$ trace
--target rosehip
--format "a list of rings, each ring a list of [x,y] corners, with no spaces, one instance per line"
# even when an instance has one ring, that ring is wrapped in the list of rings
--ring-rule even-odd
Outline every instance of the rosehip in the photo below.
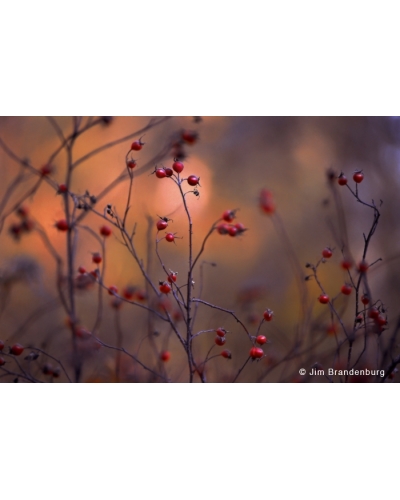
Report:
[[[388,324],[387,320],[383,315],[379,314],[375,319],[375,322],[380,326],[384,326]]]
[[[170,293],[172,289],[170,284],[166,282],[160,282],[159,287],[160,292],[166,294]]]
[[[123,293],[123,297],[128,300],[132,300],[134,296],[135,292],[135,287],[131,286],[128,286],[124,288]]]
[[[136,293],[136,299],[141,302],[145,301],[147,298],[147,294],[145,290],[138,290]]]
[[[100,254],[100,253],[95,252],[92,256],[92,261],[97,264],[100,264],[102,262],[102,258]]]
[[[170,242],[174,242],[175,237],[173,233],[167,233],[165,237],[166,241]]]
[[[25,206],[21,206],[16,210],[16,214],[23,219],[25,219],[29,214],[29,209]]]
[[[184,168],[184,164],[182,162],[178,161],[174,161],[174,162],[172,166],[173,170],[177,173],[181,173],[182,172]]]
[[[144,144],[140,139],[136,141],[134,141],[131,145],[131,150],[138,151],[140,151],[142,148]]]
[[[267,338],[263,335],[258,335],[256,338],[256,343],[259,343],[257,344],[262,345],[266,343],[267,342]]]
[[[338,178],[338,184],[342,186],[346,185],[348,181],[346,176],[344,174],[340,174],[340,176]]]
[[[166,362],[170,360],[171,355],[169,351],[162,351],[160,354],[160,360]]]
[[[220,223],[216,228],[219,234],[224,235],[228,234],[230,226],[229,225],[225,223]]]
[[[374,307],[370,308],[370,309],[368,313],[368,317],[372,319],[374,319],[378,318],[379,314],[380,314],[378,309]]]
[[[225,337],[221,337],[217,335],[215,338],[215,344],[219,345],[217,346],[222,346],[226,343],[226,339]]]
[[[80,274],[86,274],[87,270],[82,266],[79,266],[78,271]]]
[[[348,284],[344,284],[341,288],[341,292],[345,295],[350,295],[352,291],[352,286]]]
[[[226,333],[229,333],[223,328],[219,327],[216,331],[216,334],[220,337],[225,337]]]
[[[177,273],[175,272],[171,272],[168,276],[167,280],[171,283],[176,282],[177,278]]]
[[[57,221],[55,225],[56,228],[60,231],[67,231],[69,230],[69,226],[67,221],[64,219],[60,219],[62,220]]]
[[[137,166],[137,162],[134,160],[128,160],[127,162],[127,166],[129,169],[133,169]]]
[[[195,186],[199,184],[200,178],[194,175],[190,175],[187,179],[188,184],[191,186]]]
[[[171,177],[173,174],[173,170],[170,168],[168,167],[164,169],[165,171],[165,173],[167,177]]]
[[[266,189],[262,189],[261,193],[260,194],[260,200],[259,198],[260,207],[264,212],[268,214],[272,214],[274,213],[276,208],[273,200],[272,193]]]
[[[234,226],[230,226],[228,230],[228,234],[233,237],[238,233],[238,229]]]
[[[273,318],[273,311],[269,309],[265,310],[263,314],[265,321],[271,321]]]
[[[100,234],[105,237],[107,237],[111,235],[112,233],[112,231],[110,227],[105,225],[100,228]]]
[[[224,350],[219,354],[223,357],[229,359],[233,358],[232,357],[231,351],[227,350]]]
[[[359,263],[358,269],[360,273],[365,273],[368,269],[369,266],[365,260],[364,260]]]
[[[198,134],[196,132],[187,130],[184,130],[181,135],[182,140],[188,144],[192,145],[196,142],[198,138]]]
[[[22,345],[18,344],[14,344],[10,349],[10,354],[12,354],[18,356],[24,351],[24,347]]]
[[[249,354],[252,359],[258,359],[263,357],[264,353],[264,351],[260,348],[256,347],[252,347],[250,350]]]
[[[352,262],[350,260],[345,259],[341,262],[341,266],[343,268],[341,269],[348,270],[352,267]]]
[[[44,177],[52,173],[53,169],[54,168],[50,165],[45,165],[41,167],[40,172],[43,177]]]
[[[322,304],[327,304],[329,301],[329,296],[326,294],[321,294],[318,298],[319,302]]]
[[[4,342],[0,340],[0,351],[3,350],[4,346],[5,346]]]
[[[166,173],[164,168],[157,168],[155,171],[155,173],[156,177],[162,179],[160,178],[164,178],[166,177]]]
[[[118,289],[117,286],[113,285],[109,287],[108,290],[109,295],[114,295],[118,293]]]
[[[357,183],[361,183],[362,182],[364,178],[364,173],[363,175],[362,171],[356,171],[353,176],[353,180]]]
[[[5,362],[4,358],[0,357],[0,366],[2,366],[6,363]]]
[[[365,293],[361,298],[361,302],[365,305],[369,304],[370,300],[368,296]]]
[[[168,227],[168,222],[162,219],[161,219],[157,221],[156,226],[159,231],[164,229]]]
[[[58,186],[58,190],[57,193],[59,194],[63,194],[68,192],[68,189],[66,185],[65,184],[61,184]]]
[[[234,220],[235,216],[235,210],[227,210],[223,212],[222,217],[223,220],[230,223],[231,222]]]
[[[331,257],[332,257],[332,250],[328,247],[326,247],[322,252],[322,256],[327,259]]]

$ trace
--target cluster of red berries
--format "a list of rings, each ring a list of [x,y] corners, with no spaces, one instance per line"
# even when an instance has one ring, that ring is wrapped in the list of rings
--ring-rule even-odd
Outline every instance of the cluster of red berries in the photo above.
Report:
[[[15,213],[19,218],[21,222],[13,223],[9,228],[9,232],[14,239],[18,241],[24,233],[30,233],[34,229],[35,225],[34,221],[29,218],[29,209],[25,206],[20,206]]]
[[[219,327],[219,328],[215,330],[216,334],[216,336],[214,340],[215,344],[219,346],[223,346],[226,342],[226,334],[229,333],[228,331],[221,327]]]
[[[224,235],[228,234],[233,237],[242,234],[247,230],[242,223],[239,222],[235,224],[232,224],[232,221],[235,219],[237,210],[227,210],[223,212],[223,213],[221,218],[225,221],[217,225],[216,228],[219,234]]]
[[[362,182],[364,178],[364,175],[361,170],[356,170],[353,175],[353,180],[358,184]],[[348,181],[347,177],[342,173],[338,176],[338,184],[342,186],[343,186],[347,185]]]

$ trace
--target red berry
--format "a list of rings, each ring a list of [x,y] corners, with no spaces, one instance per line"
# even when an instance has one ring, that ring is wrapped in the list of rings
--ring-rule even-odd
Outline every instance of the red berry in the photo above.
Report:
[[[348,181],[346,176],[344,174],[340,174],[340,176],[338,178],[338,184],[342,186],[346,185]]]
[[[347,270],[349,270],[352,266],[352,262],[350,260],[346,259],[344,259],[341,263],[341,265],[342,269]]]
[[[370,300],[368,296],[365,293],[361,298],[361,302],[365,305],[369,304]]]
[[[145,301],[147,298],[147,294],[145,290],[138,290],[136,293],[136,299],[141,302]]]
[[[262,189],[261,193],[260,194],[260,200],[259,198],[260,208],[267,214],[272,214],[274,213],[276,208],[273,200],[272,193],[266,189]]]
[[[178,161],[174,161],[174,162],[172,166],[173,170],[177,173],[181,173],[182,172],[184,168],[184,164],[182,162]]]
[[[379,315],[380,314],[378,309],[374,307],[370,308],[368,315],[369,318],[373,319],[377,319]]]
[[[350,295],[352,291],[352,286],[348,284],[344,284],[341,288],[341,292],[345,295]]]
[[[159,288],[162,293],[166,294],[170,293],[172,289],[170,284],[166,282],[160,282],[160,284]]]
[[[256,347],[252,347],[250,350],[249,354],[252,359],[258,359],[263,357],[264,353],[264,351],[260,348]]]
[[[257,344],[262,345],[266,343],[267,342],[267,338],[263,335],[258,335],[256,338],[256,343],[259,343]]]
[[[191,145],[195,143],[196,142],[198,138],[198,134],[196,132],[187,130],[184,130],[181,135],[182,138],[184,142]]]
[[[23,219],[25,219],[29,214],[29,209],[25,206],[21,206],[16,210],[16,214]]]
[[[322,256],[327,259],[331,257],[332,257],[332,250],[328,247],[326,247],[322,252]]]
[[[136,141],[134,141],[131,145],[131,150],[138,151],[140,151],[142,148],[144,144],[140,139]]]
[[[177,281],[177,273],[175,272],[171,272],[168,277],[168,279],[167,277],[168,282],[172,283]]]
[[[235,216],[235,211],[233,210],[227,210],[223,212],[222,217],[223,220],[230,223],[231,222],[234,220]]]
[[[375,321],[379,326],[383,326],[387,325],[387,320],[383,315],[379,314],[375,319]]]
[[[134,296],[135,292],[135,287],[131,286],[128,286],[124,288],[123,293],[123,297],[128,300],[132,300]]]
[[[21,231],[22,230],[22,226],[14,223],[9,227],[9,231],[13,237],[17,240],[19,240]]]
[[[225,337],[221,337],[217,335],[215,338],[215,344],[219,345],[217,346],[222,346],[226,343],[226,339]]]
[[[162,351],[160,354],[160,360],[166,362],[170,360],[171,355],[169,351]]]
[[[21,225],[21,230],[25,231],[23,232],[28,232],[32,231],[35,226],[35,225],[34,221],[29,219],[24,219]]]
[[[199,184],[200,178],[194,175],[190,175],[187,179],[188,184],[192,186],[195,186]]]
[[[130,169],[134,169],[137,165],[137,164],[136,160],[128,160],[127,163],[127,167]]]
[[[92,261],[97,264],[100,264],[102,262],[102,258],[100,254],[96,252],[92,256]]]
[[[273,318],[273,311],[269,309],[265,310],[263,314],[265,321],[271,321]]]
[[[156,226],[159,231],[167,228],[168,226],[168,222],[162,219],[161,219],[157,221]]]
[[[5,346],[4,342],[0,340],[0,351],[3,350],[4,346]]]
[[[155,171],[155,173],[156,177],[161,179],[166,177],[166,172],[164,168],[157,168]]]
[[[166,169],[165,167],[165,173],[167,177],[171,177],[173,174],[173,170],[171,168],[167,167]]]
[[[53,369],[51,364],[45,364],[42,369],[43,374],[48,375],[53,375]]]
[[[359,263],[358,269],[360,273],[364,273],[367,272],[369,266],[365,260],[364,260]]]
[[[334,324],[332,324],[328,326],[327,330],[327,334],[330,335],[335,335],[337,331],[337,326]]]
[[[318,298],[319,302],[322,304],[327,304],[329,301],[329,296],[326,294],[321,294]]]
[[[54,168],[50,165],[43,165],[40,170],[41,174],[43,177],[48,175],[52,173],[53,169]]]
[[[114,295],[118,293],[118,289],[117,286],[113,285],[109,287],[108,290],[109,295]]]
[[[105,237],[107,237],[111,235],[112,233],[112,231],[110,227],[105,225],[100,228],[100,234]]]
[[[5,362],[4,358],[0,357],[0,366],[2,366],[6,363]]]
[[[227,350],[224,350],[219,354],[223,357],[229,359],[233,358],[232,357],[231,351]]]
[[[11,346],[10,351],[11,354],[18,356],[24,351],[24,347],[22,345],[18,344],[13,344],[15,345]]]
[[[233,237],[238,233],[238,229],[234,226],[230,226],[228,230],[228,234]]]
[[[78,271],[80,274],[86,274],[87,270],[82,266],[79,266]]]
[[[234,226],[237,230],[238,234],[240,234],[246,231],[247,230],[243,224],[238,222]]]
[[[57,221],[55,225],[56,228],[60,231],[68,231],[69,227],[69,226],[66,220],[64,219],[60,219],[62,220]]]
[[[63,194],[68,192],[68,189],[66,185],[65,184],[61,184],[58,186],[58,190],[57,193],[59,194]]]
[[[216,334],[220,337],[225,337],[226,333],[229,333],[223,328],[219,327],[216,331]]]
[[[175,237],[173,233],[167,233],[165,237],[166,241],[170,242],[174,242]]]
[[[353,176],[353,180],[357,183],[361,183],[362,182],[364,178],[364,174],[360,171],[356,171]]]
[[[229,225],[225,223],[220,223],[216,228],[219,234],[224,235],[228,234],[230,226]]]

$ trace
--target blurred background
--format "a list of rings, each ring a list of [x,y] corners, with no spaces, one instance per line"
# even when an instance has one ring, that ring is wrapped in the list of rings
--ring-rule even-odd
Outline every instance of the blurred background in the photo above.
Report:
[[[399,192],[400,119],[392,117],[197,117],[171,117],[143,134],[144,149],[130,155],[137,160],[128,221],[131,231],[136,223],[135,243],[138,255],[148,264],[154,283],[166,278],[154,252],[157,216],[173,218],[168,228],[179,237],[174,245],[160,240],[159,251],[166,268],[178,272],[178,282],[186,280],[188,255],[188,224],[177,186],[169,180],[155,178],[152,158],[159,153],[158,165],[171,166],[173,157],[182,155],[186,173],[200,176],[199,196],[186,196],[193,221],[195,255],[210,227],[226,209],[237,209],[237,220],[248,229],[238,237],[213,233],[199,262],[208,262],[195,271],[193,295],[222,308],[233,310],[254,336],[266,307],[274,311],[274,321],[262,324],[260,332],[268,337],[264,360],[248,364],[237,381],[248,382],[300,381],[297,376],[300,366],[309,369],[316,362],[327,368],[342,361],[336,354],[337,341],[344,338],[328,332],[333,322],[328,308],[316,301],[320,291],[313,280],[305,282],[307,262],[316,264],[326,246],[334,249],[333,257],[318,269],[318,277],[331,298],[337,295],[348,274],[340,268],[342,240],[348,241],[347,254],[358,264],[364,247],[363,233],[367,234],[373,221],[373,211],[357,202],[348,189],[328,180],[328,172],[344,172],[353,188],[352,172],[362,170],[365,177],[359,188],[360,197],[369,204],[373,198],[382,215],[367,255],[367,262],[383,259],[367,272],[374,299],[383,301],[389,322],[378,343],[373,336],[359,367],[375,368],[399,320],[400,275]],[[73,130],[71,117],[56,117],[59,133],[46,117],[1,117],[0,137],[8,151],[0,147],[0,216],[4,223],[0,238],[1,301],[0,338],[7,344],[17,342],[42,348],[71,366],[71,333],[57,296],[56,263],[36,231],[14,237],[10,228],[20,220],[12,207],[37,183],[37,176],[28,177],[8,196],[12,184],[21,168],[10,156],[10,151],[40,169],[60,145],[60,131],[67,136]],[[122,332],[123,346],[151,366],[158,368],[174,381],[187,382],[187,361],[183,349],[167,325],[134,306],[112,307],[113,298],[104,292],[102,322],[97,334],[103,341],[116,346],[116,331]],[[225,348],[214,346],[211,356],[228,347],[232,352],[232,361],[218,357],[207,362],[207,379],[212,382],[231,382],[247,358],[251,343],[238,323],[224,312],[200,304],[194,332],[222,327],[229,331]],[[61,196],[56,194],[56,186],[66,181],[67,154],[63,149],[52,163],[51,183],[45,183],[23,202],[33,220],[42,227],[57,252],[65,259],[66,235],[53,227],[56,221],[65,218]],[[126,157],[133,139],[127,139],[88,158],[75,168],[70,191],[77,195],[98,195],[126,170]],[[149,117],[117,117],[100,123],[75,140],[73,162],[105,144],[121,139],[148,125]],[[123,289],[129,284],[143,291],[146,283],[115,228],[106,242],[106,265],[103,283]],[[87,345],[84,355],[83,381],[115,382],[116,351]],[[96,321],[99,295],[95,285],[77,291],[79,323],[91,330]],[[75,264],[93,270],[92,252],[102,252],[99,242],[87,229],[79,228],[76,247]],[[126,206],[129,182],[126,178],[107,193],[94,207],[103,215],[109,203],[121,216]],[[151,376],[129,357],[121,356],[119,381],[151,381]],[[338,296],[337,307],[350,330],[354,322],[355,296]],[[193,342],[196,362],[201,363],[214,343],[214,333],[204,333]],[[279,364],[292,347],[302,320],[307,352]],[[276,217],[260,211],[259,197],[262,187],[272,192],[276,207]],[[94,213],[88,213],[81,224],[97,232],[106,221]],[[171,351],[171,359],[159,367],[158,354],[163,350]],[[182,130],[193,132],[195,139],[182,142]],[[159,308],[151,295],[142,303]],[[344,212],[345,226],[338,215],[338,202]],[[302,299],[307,305],[307,322],[302,315]],[[326,382],[324,376],[301,381]],[[174,301],[170,301],[171,312],[177,310]],[[395,341],[391,354],[399,353]],[[38,371],[44,362],[38,359]]]

